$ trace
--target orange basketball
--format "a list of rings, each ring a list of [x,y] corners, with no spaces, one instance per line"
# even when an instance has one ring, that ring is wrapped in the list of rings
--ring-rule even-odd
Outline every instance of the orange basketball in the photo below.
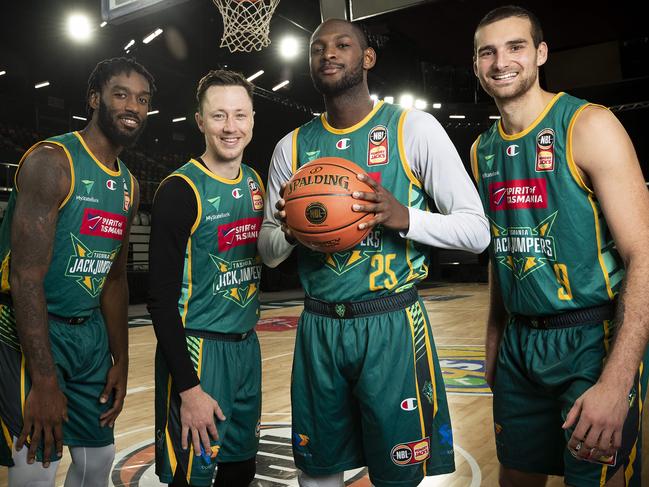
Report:
[[[358,225],[373,218],[374,214],[352,211],[352,204],[360,202],[351,197],[354,191],[373,192],[372,188],[365,183],[357,179],[356,175],[365,171],[350,161],[336,157],[324,157],[310,162],[298,170],[288,182],[284,194],[286,217],[286,222],[296,238],[304,245],[314,250],[329,253],[344,251],[354,246],[366,236],[370,229],[359,230]]]

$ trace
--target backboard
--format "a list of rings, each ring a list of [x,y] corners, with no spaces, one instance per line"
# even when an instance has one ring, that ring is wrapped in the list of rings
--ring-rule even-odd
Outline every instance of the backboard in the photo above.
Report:
[[[357,21],[390,12],[430,2],[435,0],[320,0],[320,5],[321,17],[324,21],[328,18],[342,18],[353,21]]]
[[[101,0],[101,11],[103,20],[109,23],[120,24],[136,18],[151,14],[151,13],[188,1],[186,0]]]

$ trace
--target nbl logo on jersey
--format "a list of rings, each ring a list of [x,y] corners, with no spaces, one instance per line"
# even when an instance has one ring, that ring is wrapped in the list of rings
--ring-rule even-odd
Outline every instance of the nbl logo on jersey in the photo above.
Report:
[[[554,152],[555,134],[553,129],[549,128],[545,128],[537,134],[536,141],[536,161],[535,170],[538,172],[546,172],[554,170],[555,155]]]
[[[388,131],[386,127],[382,125],[378,125],[371,129],[368,135],[368,153],[367,166],[388,164],[388,159],[389,148],[388,141]]]

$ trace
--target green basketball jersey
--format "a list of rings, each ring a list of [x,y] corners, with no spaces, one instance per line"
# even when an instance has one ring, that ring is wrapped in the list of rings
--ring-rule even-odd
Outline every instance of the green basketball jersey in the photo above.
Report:
[[[261,273],[261,260],[257,252],[257,241],[263,214],[263,185],[257,173],[250,167],[242,164],[238,177],[232,180],[221,178],[212,173],[199,162],[192,159],[168,177],[180,177],[186,181],[195,193],[198,211],[187,245],[185,259],[181,294],[178,305],[184,326],[189,329],[225,333],[244,333],[255,326],[259,316],[258,290]]]
[[[307,294],[314,298],[330,302],[363,300],[393,293],[410,286],[426,277],[428,269],[428,247],[401,237],[398,232],[377,226],[357,245],[348,251],[329,254],[312,251],[300,246],[298,252],[298,268],[301,280]],[[420,182],[415,178],[405,157],[402,130],[407,111],[397,106],[380,102],[364,119],[352,127],[341,130],[331,127],[324,116],[314,119],[293,132],[293,171],[314,159],[325,157],[341,157],[357,164],[395,196],[404,206],[424,209],[428,208],[428,199]]]
[[[506,135],[499,121],[478,138],[472,149],[472,164],[485,212],[490,221],[491,235],[490,254],[508,312],[528,315],[547,315],[607,303],[616,295],[624,275],[624,269],[596,197],[581,178],[571,152],[572,130],[576,117],[589,103],[559,92],[529,128],[518,134]]]
[[[70,191],[60,207],[56,227],[52,257],[44,283],[48,312],[67,317],[88,316],[100,305],[100,295],[108,273],[121,247],[131,209],[133,179],[125,165],[118,159],[118,171],[112,171],[99,162],[78,132],[72,132],[39,142],[26,152],[19,164],[38,146],[44,142],[59,146],[64,150],[70,163],[71,181]],[[2,257],[2,292],[9,293],[11,226],[16,197],[20,189],[17,184],[11,195],[0,231],[0,250]]]

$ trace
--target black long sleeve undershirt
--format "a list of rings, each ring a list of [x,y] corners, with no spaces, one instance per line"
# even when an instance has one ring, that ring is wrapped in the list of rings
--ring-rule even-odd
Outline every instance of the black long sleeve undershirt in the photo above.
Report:
[[[171,177],[164,182],[157,191],[152,208],[151,230],[149,248],[149,285],[148,308],[161,351],[168,367],[177,391],[181,392],[195,386],[200,382],[188,353],[182,320],[178,308],[178,302],[180,298],[186,248],[192,227],[196,219],[198,209],[195,194],[187,182],[180,177]]]

